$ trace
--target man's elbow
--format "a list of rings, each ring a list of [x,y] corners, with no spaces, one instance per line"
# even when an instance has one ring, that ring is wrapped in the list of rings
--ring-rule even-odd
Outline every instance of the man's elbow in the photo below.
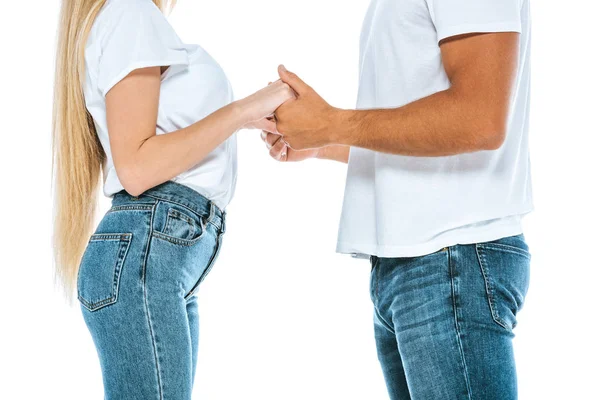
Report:
[[[492,151],[500,149],[503,145],[505,141],[507,133],[507,124],[505,114],[499,115],[488,114],[483,119],[480,125],[479,123],[480,128],[476,134],[478,137],[476,141],[477,143],[477,150],[481,150]]]
[[[497,130],[487,134],[481,144],[481,150],[493,151],[500,149],[503,145],[505,141],[506,137],[506,132],[503,130]]]

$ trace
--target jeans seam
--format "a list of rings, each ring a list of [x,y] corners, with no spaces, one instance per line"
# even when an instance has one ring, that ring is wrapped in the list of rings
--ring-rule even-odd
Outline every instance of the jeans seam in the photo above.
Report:
[[[159,393],[159,399],[163,400],[162,385],[162,380],[160,370],[160,364],[158,354],[157,345],[154,333],[148,302],[146,280],[146,269],[152,236],[153,226],[157,202],[155,202],[151,212],[149,233],[146,245],[146,249],[144,255],[142,267],[142,282],[144,302],[144,306],[148,323],[152,344],[156,368]]]
[[[385,320],[381,314],[378,307],[379,297],[379,290],[378,292],[379,284],[379,268],[378,270],[379,262],[379,258],[377,258],[373,264],[372,279],[372,286],[371,290],[373,299],[372,299],[374,306],[374,310],[375,314],[379,321],[383,326],[386,330],[395,335],[395,331]]]
[[[452,248],[448,248],[448,264],[450,276],[451,293],[453,309],[456,334],[456,338],[459,350],[467,393],[468,399],[472,399],[472,393],[468,374],[468,370],[461,338],[461,332],[458,314],[457,297],[458,285],[455,281],[455,269],[452,260]]]
[[[213,253],[205,271],[201,275],[197,282],[194,285],[190,291],[184,296],[184,300],[186,301],[193,296],[203,281],[210,272],[215,263],[220,251],[221,246],[222,234],[218,234],[214,252]]]
[[[394,329],[389,326],[389,325],[384,319],[381,315],[379,311],[377,306],[374,307],[376,317],[377,317],[382,326],[391,333],[395,335],[396,335],[396,333]]]
[[[485,248],[478,245],[475,246],[476,253],[481,273],[484,281],[485,287],[486,295],[490,309],[490,311],[493,321],[500,326],[510,332],[513,330],[505,324],[499,316],[495,302],[494,288],[492,283],[489,279],[489,272],[486,271],[486,266],[487,264],[485,254],[484,252]]]

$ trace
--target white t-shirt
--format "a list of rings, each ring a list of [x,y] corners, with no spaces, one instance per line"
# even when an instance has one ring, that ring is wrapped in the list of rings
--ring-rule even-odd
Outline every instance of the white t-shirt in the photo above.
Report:
[[[107,126],[105,97],[108,91],[135,69],[156,66],[171,66],[162,74],[156,134],[165,134],[187,127],[230,103],[233,99],[230,83],[218,63],[199,46],[183,44],[162,12],[149,0],[108,0],[95,21],[88,40],[85,53],[86,67],[85,98],[87,107],[94,120],[98,135],[107,156],[104,172],[104,194],[110,196],[124,189],[117,176],[112,159]],[[192,188],[211,200],[222,210],[229,204],[235,188],[237,168],[236,139],[235,133],[195,166],[171,180]]]
[[[365,20],[360,47],[360,81],[357,107],[361,109],[396,108],[449,88],[450,83],[443,67],[439,43],[442,39],[461,34],[479,32],[520,32],[520,58],[508,122],[507,139],[498,151],[484,151],[447,157],[414,157],[391,155],[358,148],[351,149],[346,190],[338,241],[338,252],[385,257],[408,257],[426,255],[448,246],[488,241],[522,233],[521,217],[532,210],[532,200],[528,143],[530,76],[530,21],[529,0],[373,0]]]

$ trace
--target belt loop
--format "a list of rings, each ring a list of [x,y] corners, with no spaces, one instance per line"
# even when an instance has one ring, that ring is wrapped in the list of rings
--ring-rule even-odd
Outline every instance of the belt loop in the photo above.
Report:
[[[226,212],[224,211],[222,211],[221,220],[221,234],[224,234],[226,231]]]
[[[210,211],[208,219],[209,222],[214,224],[215,211],[215,207],[213,203],[211,202],[209,202],[210,206]]]

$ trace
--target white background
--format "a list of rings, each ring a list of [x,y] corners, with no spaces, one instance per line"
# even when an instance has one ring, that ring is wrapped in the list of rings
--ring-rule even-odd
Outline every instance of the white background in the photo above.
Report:
[[[200,291],[201,341],[195,398],[214,400],[251,399],[387,399],[375,352],[368,289],[369,263],[334,254],[346,166],[322,161],[283,166],[269,159],[256,131],[240,133],[240,176],[236,198],[229,208],[229,223],[221,258]],[[515,341],[522,399],[600,399],[598,301],[600,226],[598,189],[600,92],[597,28],[600,9],[595,1],[534,0],[533,94],[531,140],[536,210],[526,221],[526,236],[533,252],[531,288],[521,315]],[[51,256],[50,133],[54,40],[59,1],[53,0],[4,2],[0,15],[1,186],[0,277],[0,397],[4,399],[102,399],[101,375],[94,348],[77,306],[68,307],[52,286]],[[181,0],[171,19],[184,41],[200,43],[223,65],[239,99],[276,78],[276,66],[281,62],[304,78],[334,106],[353,107],[357,88],[358,38],[368,0]]]

